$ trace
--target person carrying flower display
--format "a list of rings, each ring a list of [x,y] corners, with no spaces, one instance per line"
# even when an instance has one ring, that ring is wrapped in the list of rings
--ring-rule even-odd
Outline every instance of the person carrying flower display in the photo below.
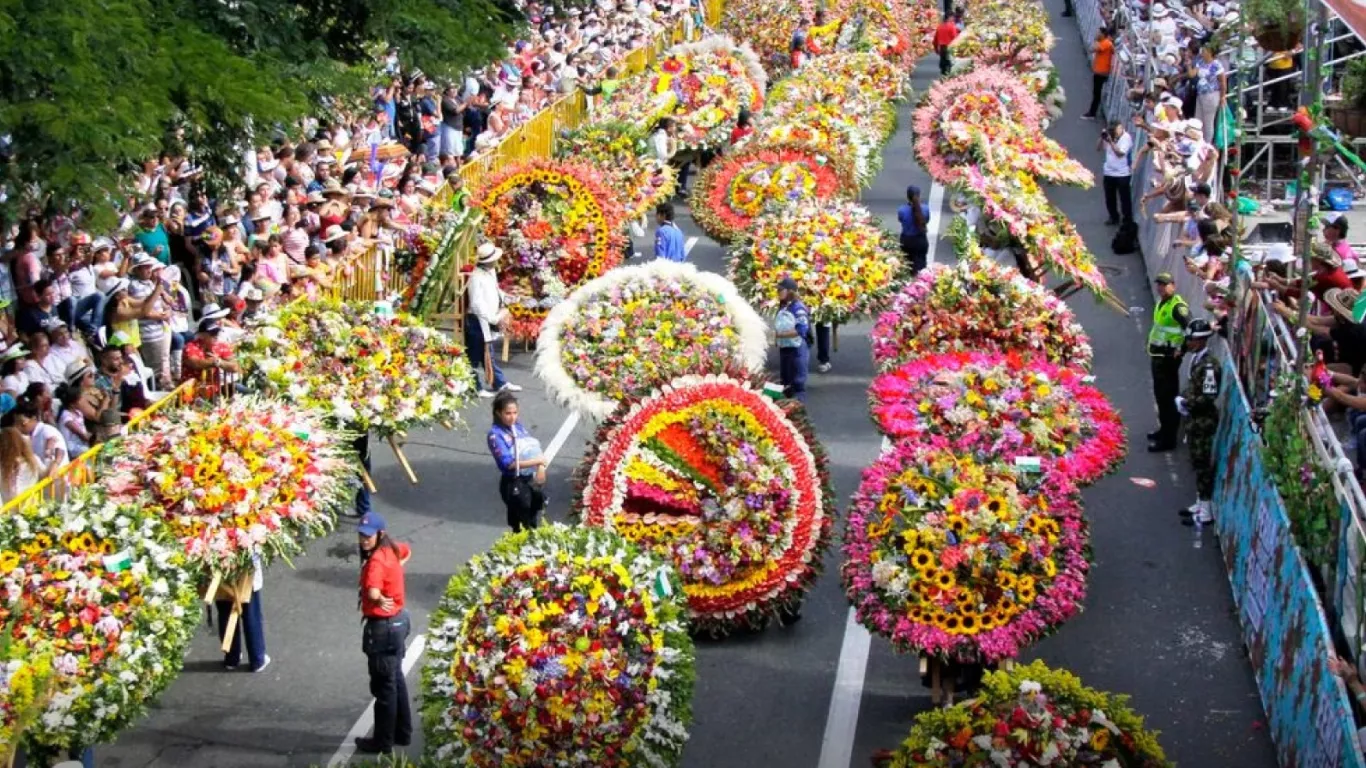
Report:
[[[464,318],[464,339],[467,353],[477,381],[479,397],[490,398],[505,388],[511,391],[520,391],[521,387],[509,383],[497,363],[492,344],[498,337],[499,327],[506,313],[503,307],[503,296],[498,284],[496,266],[503,254],[503,250],[489,241],[480,245],[476,253],[476,266],[469,278],[467,286],[467,311]]]
[[[545,505],[545,497],[542,488],[546,481],[546,467],[548,460],[542,453],[541,445],[518,419],[519,408],[516,396],[510,392],[502,392],[493,400],[493,423],[487,434],[487,444],[501,475],[499,487],[500,496],[507,507],[507,523],[514,533],[538,527],[538,518]]]
[[[408,694],[402,663],[411,624],[405,605],[405,586],[404,567],[411,556],[411,547],[388,537],[385,520],[377,513],[371,512],[362,517],[357,527],[362,563],[360,577],[359,606],[364,618],[362,649],[367,658],[371,694],[375,697],[373,735],[354,739],[357,751],[366,754],[391,754],[394,746],[407,746],[411,743],[412,721]]]
[[[1214,483],[1213,443],[1219,422],[1218,408],[1222,377],[1221,362],[1208,354],[1208,342],[1214,332],[1207,320],[1197,319],[1190,322],[1185,331],[1186,349],[1192,353],[1187,384],[1183,394],[1175,399],[1177,408],[1186,418],[1191,463],[1196,475],[1197,499],[1195,503],[1180,511],[1185,525],[1204,525],[1213,522],[1210,505]]]
[[[266,651],[263,614],[259,594],[263,584],[263,575],[259,558],[253,558],[252,591],[249,601],[242,606],[238,625],[235,629],[229,650],[224,653],[223,668],[231,672],[240,666],[242,647],[245,642],[250,672],[262,672],[272,661]],[[220,643],[224,640],[234,601],[238,596],[229,590],[221,590],[215,598]]]
[[[785,396],[804,402],[810,350],[811,322],[809,312],[798,296],[799,285],[792,277],[783,277],[777,284],[779,307],[775,320],[775,335],[779,349],[780,380]]]
[[[907,202],[900,207],[897,214],[901,226],[900,241],[901,249],[906,255],[913,275],[917,274],[926,267],[929,246],[927,228],[930,217],[929,205],[921,201],[921,188],[915,185],[909,185],[906,190]]]

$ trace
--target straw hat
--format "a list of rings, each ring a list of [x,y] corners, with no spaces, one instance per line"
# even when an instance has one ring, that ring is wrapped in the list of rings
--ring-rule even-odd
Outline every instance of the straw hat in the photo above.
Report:
[[[1332,288],[1325,292],[1324,301],[1331,309],[1348,322],[1356,322],[1353,318],[1353,307],[1359,295],[1358,291],[1351,289]]]
[[[349,197],[350,193],[344,188],[338,180],[334,179],[329,179],[324,186],[322,193],[326,197],[336,196],[345,197]]]
[[[479,246],[476,252],[477,262],[480,265],[487,265],[495,263],[503,256],[503,250],[490,242],[485,242]]]
[[[1337,268],[1342,266],[1342,261],[1338,254],[1329,246],[1324,242],[1320,241],[1316,241],[1311,244],[1311,259],[1322,262],[1332,268]]]
[[[345,238],[348,232],[338,225],[333,225],[328,227],[324,234],[323,243],[330,243]]]

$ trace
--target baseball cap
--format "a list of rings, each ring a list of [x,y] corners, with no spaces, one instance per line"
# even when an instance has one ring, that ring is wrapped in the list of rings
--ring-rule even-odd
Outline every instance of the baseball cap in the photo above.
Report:
[[[1154,282],[1158,284],[1173,284],[1174,280],[1172,274],[1168,272],[1160,272],[1154,277]]]
[[[357,526],[357,531],[360,535],[367,536],[372,536],[386,529],[386,524],[382,516],[377,513],[372,511],[362,516]]]
[[[794,291],[798,290],[798,284],[792,277],[788,276],[789,277],[784,277],[778,282],[777,287],[780,289],[790,290]]]

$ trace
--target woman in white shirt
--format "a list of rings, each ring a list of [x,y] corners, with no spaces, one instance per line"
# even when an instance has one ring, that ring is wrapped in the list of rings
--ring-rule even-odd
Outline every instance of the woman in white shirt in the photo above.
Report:
[[[68,462],[69,458],[65,439],[55,427],[42,421],[40,407],[36,401],[27,397],[20,397],[12,413],[14,426],[28,438],[32,452],[44,466],[63,466]]]
[[[12,427],[0,430],[0,500],[8,502],[16,498],[26,490],[39,482],[42,478],[51,474],[55,467],[40,461],[33,452],[29,440],[17,429]]]
[[[30,362],[29,357],[29,352],[22,342],[16,342],[0,353],[0,391],[8,392],[16,398],[24,393],[30,382],[26,369],[26,363]]]
[[[660,120],[650,139],[652,148],[657,160],[663,163],[668,163],[676,152],[676,142],[673,136],[674,122],[672,118],[666,117]]]
[[[60,373],[54,376],[48,369],[51,346],[49,336],[44,332],[37,332],[30,337],[31,349],[29,359],[23,363],[23,370],[29,383],[41,382],[52,388],[63,381]]]

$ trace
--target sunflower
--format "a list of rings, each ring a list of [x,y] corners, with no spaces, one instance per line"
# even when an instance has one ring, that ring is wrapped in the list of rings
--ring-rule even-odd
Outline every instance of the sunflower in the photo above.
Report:
[[[1017,595],[1020,605],[1022,606],[1030,604],[1035,600],[1036,596],[1035,590],[1032,587],[1028,589],[1020,588]]]
[[[959,606],[964,608],[972,606],[976,601],[975,595],[971,590],[965,589],[960,589],[955,596],[954,600]]]
[[[1098,729],[1091,735],[1090,742],[1090,746],[1093,751],[1100,753],[1104,753],[1109,744],[1110,738],[1110,732],[1103,727]]]
[[[985,632],[994,629],[997,625],[997,615],[993,612],[982,613],[978,618],[981,632]]]
[[[969,613],[965,613],[961,618],[961,630],[963,634],[976,634],[981,628],[979,620],[976,615]]]
[[[1008,509],[1008,505],[1005,499],[1000,496],[992,496],[987,501],[985,505],[987,510],[993,514],[999,516]]]
[[[961,630],[961,621],[959,617],[955,615],[949,615],[944,618],[942,629],[952,634],[958,634]]]
[[[926,612],[921,606],[917,605],[911,607],[907,613],[907,618],[914,623],[924,623],[926,618]]]
[[[945,570],[939,571],[934,580],[935,585],[945,592],[956,586],[956,578],[952,572]]]
[[[1045,558],[1042,562],[1042,568],[1045,574],[1049,579],[1055,576],[1057,571],[1057,567],[1054,561],[1050,558]]]
[[[1041,527],[1042,518],[1035,516],[1030,516],[1025,522],[1025,526],[1028,531],[1035,534],[1039,534],[1041,532],[1040,525]]]
[[[0,553],[0,573],[9,573],[19,566],[20,561],[20,557],[18,553],[7,550]]]
[[[1034,591],[1035,587],[1035,581],[1033,577],[1028,575],[1023,575],[1018,578],[1017,583],[1017,587],[1019,591]]]
[[[933,553],[927,549],[922,548],[914,550],[911,556],[911,565],[923,575],[928,576],[931,570],[935,568],[935,558]]]
[[[20,550],[26,557],[35,557],[41,553],[42,549],[34,542],[30,541],[25,543],[20,546]]]
[[[89,531],[80,533],[77,539],[80,551],[87,552],[95,551],[96,543],[94,537]]]
[[[964,536],[968,528],[968,524],[965,518],[959,515],[949,515],[946,521],[947,527],[960,539]]]
[[[997,584],[1004,590],[1009,590],[1014,589],[1017,583],[1017,578],[1014,573],[1007,571],[1000,571],[997,576]]]

